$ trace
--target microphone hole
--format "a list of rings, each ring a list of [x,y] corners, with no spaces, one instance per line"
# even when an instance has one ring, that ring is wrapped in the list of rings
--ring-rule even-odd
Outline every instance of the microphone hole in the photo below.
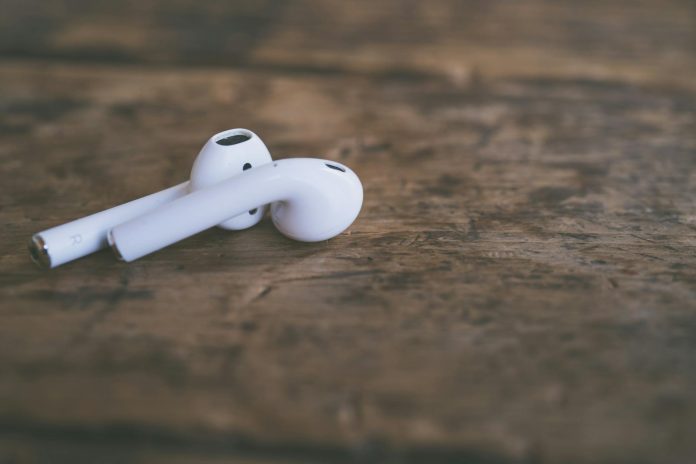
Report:
[[[325,163],[326,166],[332,169],[342,172],[346,172],[345,169],[339,166],[333,165],[334,164]]]
[[[230,146],[238,144],[246,141],[250,139],[251,137],[247,135],[243,134],[235,134],[218,140],[217,139],[216,143],[223,146]]]
[[[259,209],[255,208],[249,211],[250,216],[251,215],[255,215]]]

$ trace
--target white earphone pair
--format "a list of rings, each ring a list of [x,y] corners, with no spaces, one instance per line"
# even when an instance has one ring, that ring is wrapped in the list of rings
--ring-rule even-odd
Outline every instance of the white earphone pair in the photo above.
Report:
[[[190,181],[104,211],[35,234],[30,241],[29,249],[32,259],[43,267],[52,268],[94,252],[110,245],[119,258],[125,261],[132,261],[216,225],[225,229],[240,230],[254,226],[263,218],[267,205],[271,204],[271,217],[278,230],[291,239],[308,242],[325,240],[340,234],[352,224],[361,209],[363,197],[362,185],[356,174],[344,165],[332,161],[310,158],[296,158],[274,161],[265,145],[257,135],[247,129],[232,129],[214,135],[204,146],[194,162]]]

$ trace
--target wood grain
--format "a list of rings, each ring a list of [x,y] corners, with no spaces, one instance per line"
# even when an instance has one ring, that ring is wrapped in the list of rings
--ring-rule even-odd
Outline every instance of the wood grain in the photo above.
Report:
[[[696,180],[696,52],[694,3],[685,1],[533,2],[210,2],[27,2],[8,0],[0,24],[0,460],[10,462],[175,462],[304,462],[683,463],[696,459]],[[325,243],[300,244],[281,237],[267,220],[252,230],[236,233],[213,229],[132,264],[119,263],[106,251],[48,272],[33,267],[24,248],[32,233],[180,182],[187,176],[195,154],[213,132],[240,125],[258,132],[276,158],[319,155],[348,164],[361,176],[365,190],[364,210],[349,232]]]

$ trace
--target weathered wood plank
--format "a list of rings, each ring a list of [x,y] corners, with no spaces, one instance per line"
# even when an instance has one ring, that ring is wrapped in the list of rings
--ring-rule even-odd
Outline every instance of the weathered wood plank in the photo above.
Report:
[[[77,462],[108,454],[120,462],[219,461],[232,457],[257,462],[401,461],[406,462],[689,462],[696,454],[691,436],[696,425],[696,92],[690,79],[696,67],[693,2],[672,0],[665,2],[436,2],[404,8],[402,1],[366,6],[308,2],[188,5],[184,2],[88,3],[79,17],[61,2],[5,2],[0,21],[0,215],[0,459]],[[250,127],[263,138],[275,156],[325,156],[351,165],[365,183],[365,209],[348,233],[322,244],[299,244],[281,237],[268,222],[238,234],[213,229],[132,264],[117,263],[107,251],[46,273],[31,265],[23,246],[32,233],[182,181],[203,141],[216,131],[235,126]]]
[[[2,118],[2,296],[0,417],[3,429],[79,427],[89,431],[120,424],[136,435],[150,427],[195,442],[199,429],[220,437],[250,437],[257,443],[299,443],[338,448],[338,457],[371,445],[403,450],[437,447],[510,459],[578,460],[589,455],[620,459],[684,458],[694,451],[687,437],[694,424],[695,346],[694,120],[696,109],[691,93],[592,81],[512,79],[477,81],[464,86],[441,81],[366,80],[360,77],[279,76],[262,72],[170,71],[20,64],[0,67]],[[320,245],[296,244],[278,235],[268,223],[242,233],[210,231],[133,264],[121,264],[106,252],[46,273],[31,266],[21,244],[34,231],[175,183],[183,178],[194,155],[211,131],[241,124],[256,129],[276,156],[324,154],[353,166],[365,183],[365,209],[349,233]]]
[[[548,75],[569,78],[615,79],[663,85],[670,82],[693,88],[693,76],[696,72],[696,4],[689,0],[588,0],[582,1],[534,0],[515,2],[500,0],[434,0],[420,3],[407,0],[363,0],[347,2],[336,0],[193,2],[186,0],[144,0],[115,2],[4,0],[0,17],[0,55],[78,61],[248,67],[327,74],[364,73],[446,76],[456,82],[477,73],[499,77]]]

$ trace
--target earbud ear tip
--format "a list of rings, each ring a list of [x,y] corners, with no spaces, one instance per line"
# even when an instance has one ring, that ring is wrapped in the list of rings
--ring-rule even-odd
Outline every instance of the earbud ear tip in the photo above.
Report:
[[[204,146],[195,161],[191,173],[191,186],[194,191],[206,188],[240,174],[246,170],[261,166],[272,162],[271,154],[261,139],[253,131],[239,128],[224,131],[212,136]],[[266,210],[264,205],[259,206],[245,214],[229,219],[218,226],[227,230],[243,230],[254,226],[260,222]]]
[[[295,181],[295,187],[291,201],[276,201],[271,204],[271,215],[274,225],[282,234],[291,239],[306,242],[317,242],[330,239],[347,230],[357,217],[361,209],[363,200],[363,190],[361,182],[355,173],[347,167],[334,162],[318,159],[304,158],[279,161],[273,164],[284,164],[288,183]]]

